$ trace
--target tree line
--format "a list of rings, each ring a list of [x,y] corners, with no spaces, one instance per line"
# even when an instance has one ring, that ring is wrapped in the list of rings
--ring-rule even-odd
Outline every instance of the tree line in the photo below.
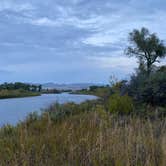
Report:
[[[0,85],[0,90],[19,90],[20,89],[33,92],[41,92],[42,88],[42,85],[38,85],[23,83],[19,82],[13,83],[6,83],[6,82]]]

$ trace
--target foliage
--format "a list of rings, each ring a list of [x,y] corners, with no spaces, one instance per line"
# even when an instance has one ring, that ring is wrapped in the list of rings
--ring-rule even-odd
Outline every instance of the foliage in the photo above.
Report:
[[[70,116],[77,115],[75,114],[80,114],[81,112],[85,112],[94,111],[98,108],[99,104],[101,106],[100,102],[95,100],[93,101],[87,101],[80,104],[70,103],[68,103],[61,105],[57,103],[52,105],[52,107],[51,105],[47,111],[47,114],[48,112],[51,119],[56,121],[59,120],[66,118],[68,118]]]
[[[65,90],[51,89],[42,89],[42,93],[45,94],[58,94],[67,92],[71,92],[71,90]]]
[[[40,85],[27,84],[25,83],[17,82],[15,83],[5,83],[0,85],[0,90],[20,90],[21,89],[27,91],[40,92],[42,88],[42,86]]]
[[[127,95],[121,96],[118,94],[113,94],[115,95],[111,95],[108,102],[108,108],[109,112],[119,114],[127,114],[131,113],[134,109],[133,101],[132,101],[131,97],[130,97]]]
[[[121,80],[123,81],[116,82],[111,88],[112,94],[113,94],[117,93],[121,95],[125,95],[127,92],[127,87],[126,83],[127,85],[127,80]]]
[[[127,55],[131,56],[135,56],[140,60],[145,62],[146,66],[146,68],[148,75],[150,74],[152,65],[156,62],[158,62],[158,59],[166,56],[166,48],[163,42],[158,38],[156,34],[150,34],[149,30],[145,28],[143,28],[139,31],[140,30],[132,30],[134,31],[129,34],[129,39],[132,44],[131,46],[127,48],[126,53]]]
[[[42,87],[41,85],[37,86],[37,85],[21,83],[19,82],[15,82],[17,83],[5,83],[0,85],[0,99],[9,98],[21,97],[36,96],[40,95],[40,94]]]
[[[129,83],[128,89],[129,95],[134,96],[132,97],[138,101],[150,104],[156,106],[154,105],[159,105],[163,106],[165,105],[166,97],[166,71],[163,66],[158,69],[159,70],[152,72],[148,78],[145,73],[141,70],[138,70],[138,71],[135,76],[134,74],[131,78],[130,85]]]
[[[20,89],[16,90],[11,90],[3,89],[5,90],[0,90],[0,99],[11,98],[23,97],[36,96],[40,95],[40,93],[38,92],[33,92]]]
[[[111,90],[110,86],[106,85],[108,86],[92,86],[88,89],[85,89],[74,92],[76,94],[87,94],[94,95],[100,97],[104,100],[105,100],[112,94],[112,90]]]
[[[148,120],[137,118],[139,117],[121,116],[115,117],[110,115],[99,106],[95,107],[91,106],[89,111],[79,111],[75,114],[68,116],[68,118],[63,118],[59,121],[56,120],[48,114],[49,110],[40,116],[33,114],[24,122],[20,123],[16,127],[6,126],[0,129],[0,165],[4,166],[9,165],[39,165],[43,166],[48,165],[78,165],[82,166],[86,165],[88,166],[92,165],[96,166],[100,165],[127,166],[136,165],[147,166],[151,165],[166,166],[166,120]],[[52,107],[50,111],[57,112],[58,106]],[[73,109],[73,105],[67,105]]]
[[[111,87],[115,85],[117,85],[115,84],[119,81],[118,80],[115,75],[111,75],[109,79],[109,82]]]

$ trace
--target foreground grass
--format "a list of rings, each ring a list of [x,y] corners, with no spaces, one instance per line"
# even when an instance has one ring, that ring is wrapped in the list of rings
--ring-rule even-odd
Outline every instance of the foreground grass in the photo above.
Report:
[[[38,92],[33,92],[20,89],[16,90],[0,90],[0,99],[14,98],[27,97],[34,96],[38,96],[41,94]]]
[[[0,165],[27,165],[31,166],[35,165],[46,166],[44,165],[53,166],[61,165],[70,166],[99,166],[103,165],[108,166],[166,166],[166,120],[157,118],[152,120],[128,116],[113,116],[103,111],[102,107],[98,105],[91,107],[89,107],[87,103],[80,106],[82,107],[72,104],[68,104],[64,106],[54,105],[48,111],[43,113],[42,116],[37,116],[36,114],[30,115],[25,122],[21,123],[16,127],[8,126],[0,129]],[[78,111],[74,111],[77,107]],[[70,110],[73,113],[69,114]]]

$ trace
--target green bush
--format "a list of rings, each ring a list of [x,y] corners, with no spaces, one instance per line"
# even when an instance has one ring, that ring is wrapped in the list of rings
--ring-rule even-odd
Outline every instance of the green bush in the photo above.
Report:
[[[50,106],[46,111],[48,112],[51,119],[51,120],[55,121],[63,119],[72,115],[80,114],[82,112],[88,112],[95,111],[97,106],[101,104],[97,102],[99,101],[95,101],[95,100],[93,101],[87,101],[80,104],[70,103],[63,104],[63,105],[56,103]],[[45,113],[45,110],[44,111]]]
[[[113,113],[122,114],[128,114],[132,112],[134,107],[133,105],[133,101],[132,101],[131,97],[127,96],[129,95],[120,96],[119,94],[116,94],[112,95],[109,99],[108,104],[108,108],[109,112]]]
[[[136,75],[132,76],[130,82],[128,89],[128,94],[134,98],[137,102],[149,104],[153,106],[165,106],[166,96],[166,67],[164,66],[163,66],[158,69],[154,70],[149,76],[143,71],[139,69]]]

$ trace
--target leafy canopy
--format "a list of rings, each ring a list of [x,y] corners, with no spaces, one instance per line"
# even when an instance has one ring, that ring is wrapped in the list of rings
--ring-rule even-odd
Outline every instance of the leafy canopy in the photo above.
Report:
[[[148,73],[149,74],[150,74],[152,65],[156,62],[159,62],[159,58],[162,58],[166,56],[166,48],[162,40],[159,39],[155,33],[153,33],[151,34],[148,29],[144,28],[140,29],[142,30],[132,30],[134,31],[129,34],[129,40],[131,44],[132,45],[128,47],[125,52],[127,56],[133,56],[137,57],[140,61],[143,61],[146,65],[146,69]]]

